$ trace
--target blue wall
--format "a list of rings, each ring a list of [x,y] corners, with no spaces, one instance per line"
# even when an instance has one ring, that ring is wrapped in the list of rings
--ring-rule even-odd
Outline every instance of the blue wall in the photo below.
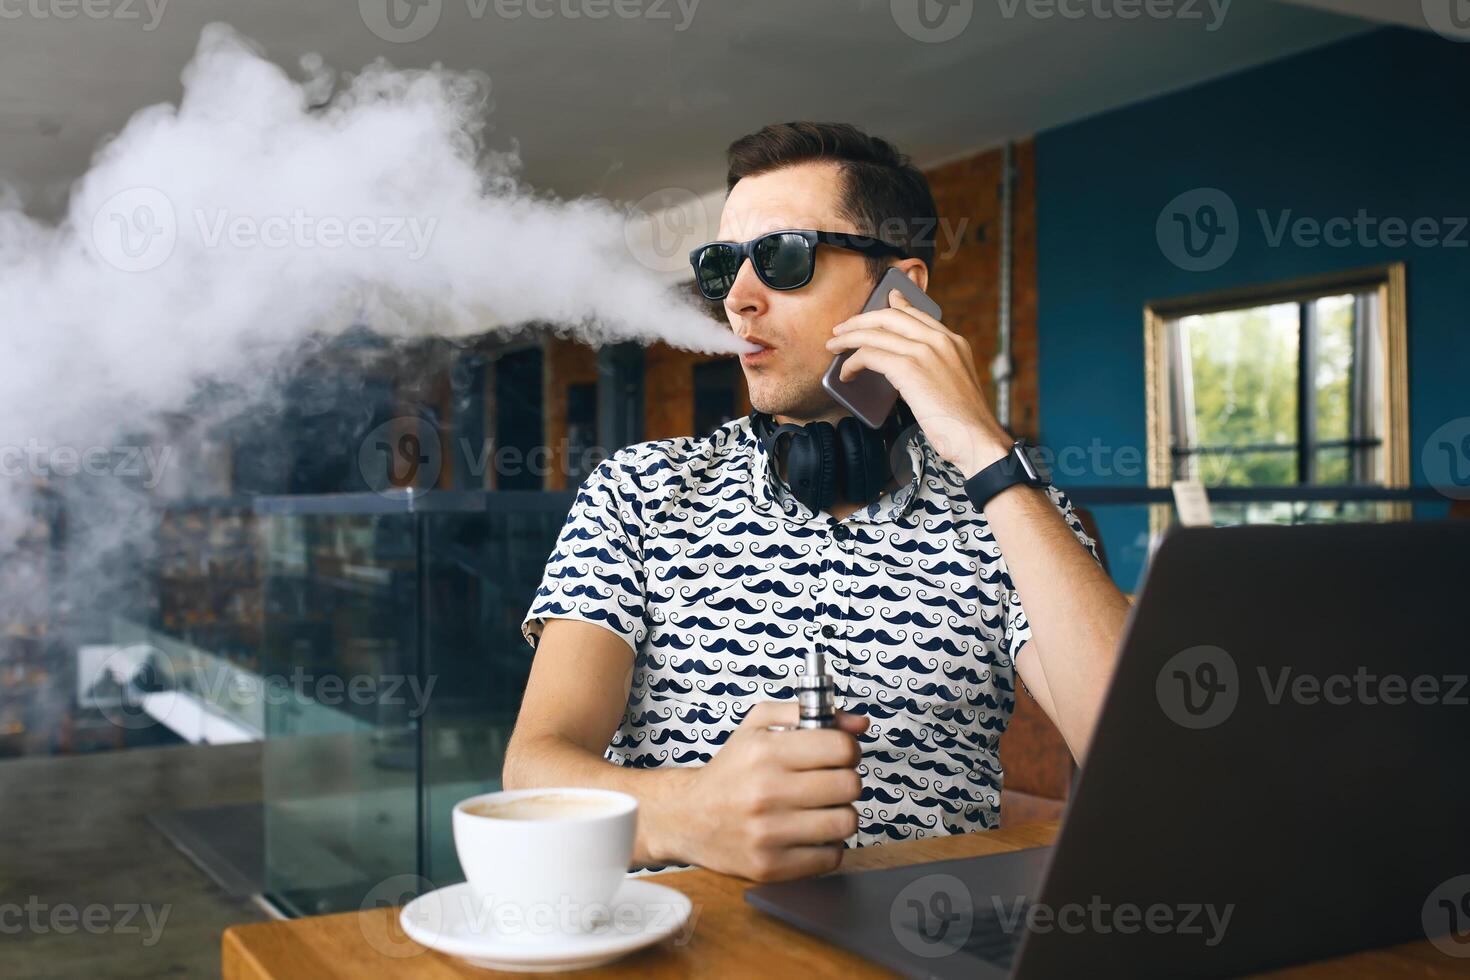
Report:
[[[1470,413],[1470,228],[1459,228],[1460,247],[1297,246],[1289,236],[1273,247],[1256,211],[1266,210],[1273,229],[1284,211],[1321,221],[1365,211],[1376,218],[1434,218],[1447,237],[1453,224],[1440,219],[1470,216],[1470,44],[1457,44],[1430,34],[1395,29],[1372,32],[1250,71],[1037,135],[1040,436],[1048,447],[1146,447],[1142,306],[1152,300],[1403,260],[1407,266],[1413,481],[1425,483],[1418,450],[1435,427]],[[1235,251],[1217,269],[1187,272],[1166,257],[1155,227],[1162,210],[1176,196],[1199,187],[1223,190],[1238,210]],[[1116,579],[1127,589],[1137,583],[1145,554],[1146,510],[1105,508],[1098,513]],[[1122,478],[1113,472],[1068,472],[1057,484],[1146,484],[1145,472]],[[1216,261],[1228,247],[1228,235],[1207,261]]]

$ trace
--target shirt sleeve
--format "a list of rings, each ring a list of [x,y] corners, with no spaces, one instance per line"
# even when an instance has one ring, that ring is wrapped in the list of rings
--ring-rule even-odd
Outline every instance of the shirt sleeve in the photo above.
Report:
[[[636,504],[627,485],[619,478],[618,456],[604,460],[582,484],[545,567],[544,575],[522,623],[522,634],[534,651],[548,619],[573,619],[600,625],[622,638],[635,652],[647,633],[645,614],[645,586],[640,529],[635,516]]]
[[[1031,629],[1019,596],[1007,570],[1004,577],[1004,593],[1002,597],[1005,619],[1002,650],[1013,665],[1018,655],[1031,637]],[[1082,545],[1094,559],[1100,563],[1095,541],[1090,537],[1077,517],[1068,497],[1054,486],[1048,485],[1046,490],[1049,497]]]

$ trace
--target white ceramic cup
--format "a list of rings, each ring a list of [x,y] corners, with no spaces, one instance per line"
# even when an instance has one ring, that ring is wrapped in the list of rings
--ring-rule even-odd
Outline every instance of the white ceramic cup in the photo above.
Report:
[[[625,878],[632,858],[637,814],[637,798],[621,792],[580,788],[536,788],[484,794],[461,801],[453,810],[453,833],[461,867],[479,902],[499,914],[511,911],[527,925],[557,923],[556,929],[589,929],[608,914],[610,904]],[[541,796],[578,799],[601,805],[570,815],[541,819],[505,818],[475,814],[466,808],[481,804],[496,804]]]

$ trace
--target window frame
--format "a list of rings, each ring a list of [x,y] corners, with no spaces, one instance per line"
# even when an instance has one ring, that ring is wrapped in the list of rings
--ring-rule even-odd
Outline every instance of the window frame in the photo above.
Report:
[[[1408,487],[1410,476],[1407,358],[1406,273],[1403,261],[1274,283],[1150,301],[1144,305],[1145,368],[1148,486],[1166,488],[1172,486],[1175,406],[1167,331],[1169,322],[1185,316],[1214,313],[1282,303],[1301,303],[1327,296],[1351,293],[1370,294],[1377,305],[1375,338],[1383,367],[1383,415],[1378,421],[1382,433],[1383,487]],[[1173,508],[1167,505],[1150,506],[1150,530],[1158,534],[1174,521]],[[1407,504],[1389,504],[1394,519],[1407,518]],[[1310,421],[1299,405],[1298,421]],[[1303,451],[1299,433],[1298,452]]]

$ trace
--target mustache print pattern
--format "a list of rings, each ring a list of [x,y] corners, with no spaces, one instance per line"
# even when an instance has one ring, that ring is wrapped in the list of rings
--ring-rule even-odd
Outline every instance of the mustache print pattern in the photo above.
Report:
[[[719,612],[734,611],[748,616],[755,617],[767,615],[768,602],[762,601],[758,604],[750,601],[742,596],[733,596],[715,601],[705,603],[706,607]]]
[[[774,475],[747,418],[740,417],[703,436],[662,439],[625,448],[602,462],[579,489],[522,626],[533,647],[548,618],[573,618],[602,626],[626,640],[634,652],[632,682],[623,716],[605,754],[613,763],[639,768],[708,763],[750,710],[763,700],[792,700],[806,649],[821,643],[828,654],[840,708],[865,714],[870,726],[861,736],[859,827],[849,846],[998,827],[1003,772],[997,748],[1015,705],[1015,655],[1031,633],[986,520],[963,494],[963,478],[919,436],[908,447],[913,476],[907,496],[888,494],[841,522],[847,533],[836,535],[828,516],[804,510]],[[1060,492],[1048,491],[1081,540],[1091,546]]]

